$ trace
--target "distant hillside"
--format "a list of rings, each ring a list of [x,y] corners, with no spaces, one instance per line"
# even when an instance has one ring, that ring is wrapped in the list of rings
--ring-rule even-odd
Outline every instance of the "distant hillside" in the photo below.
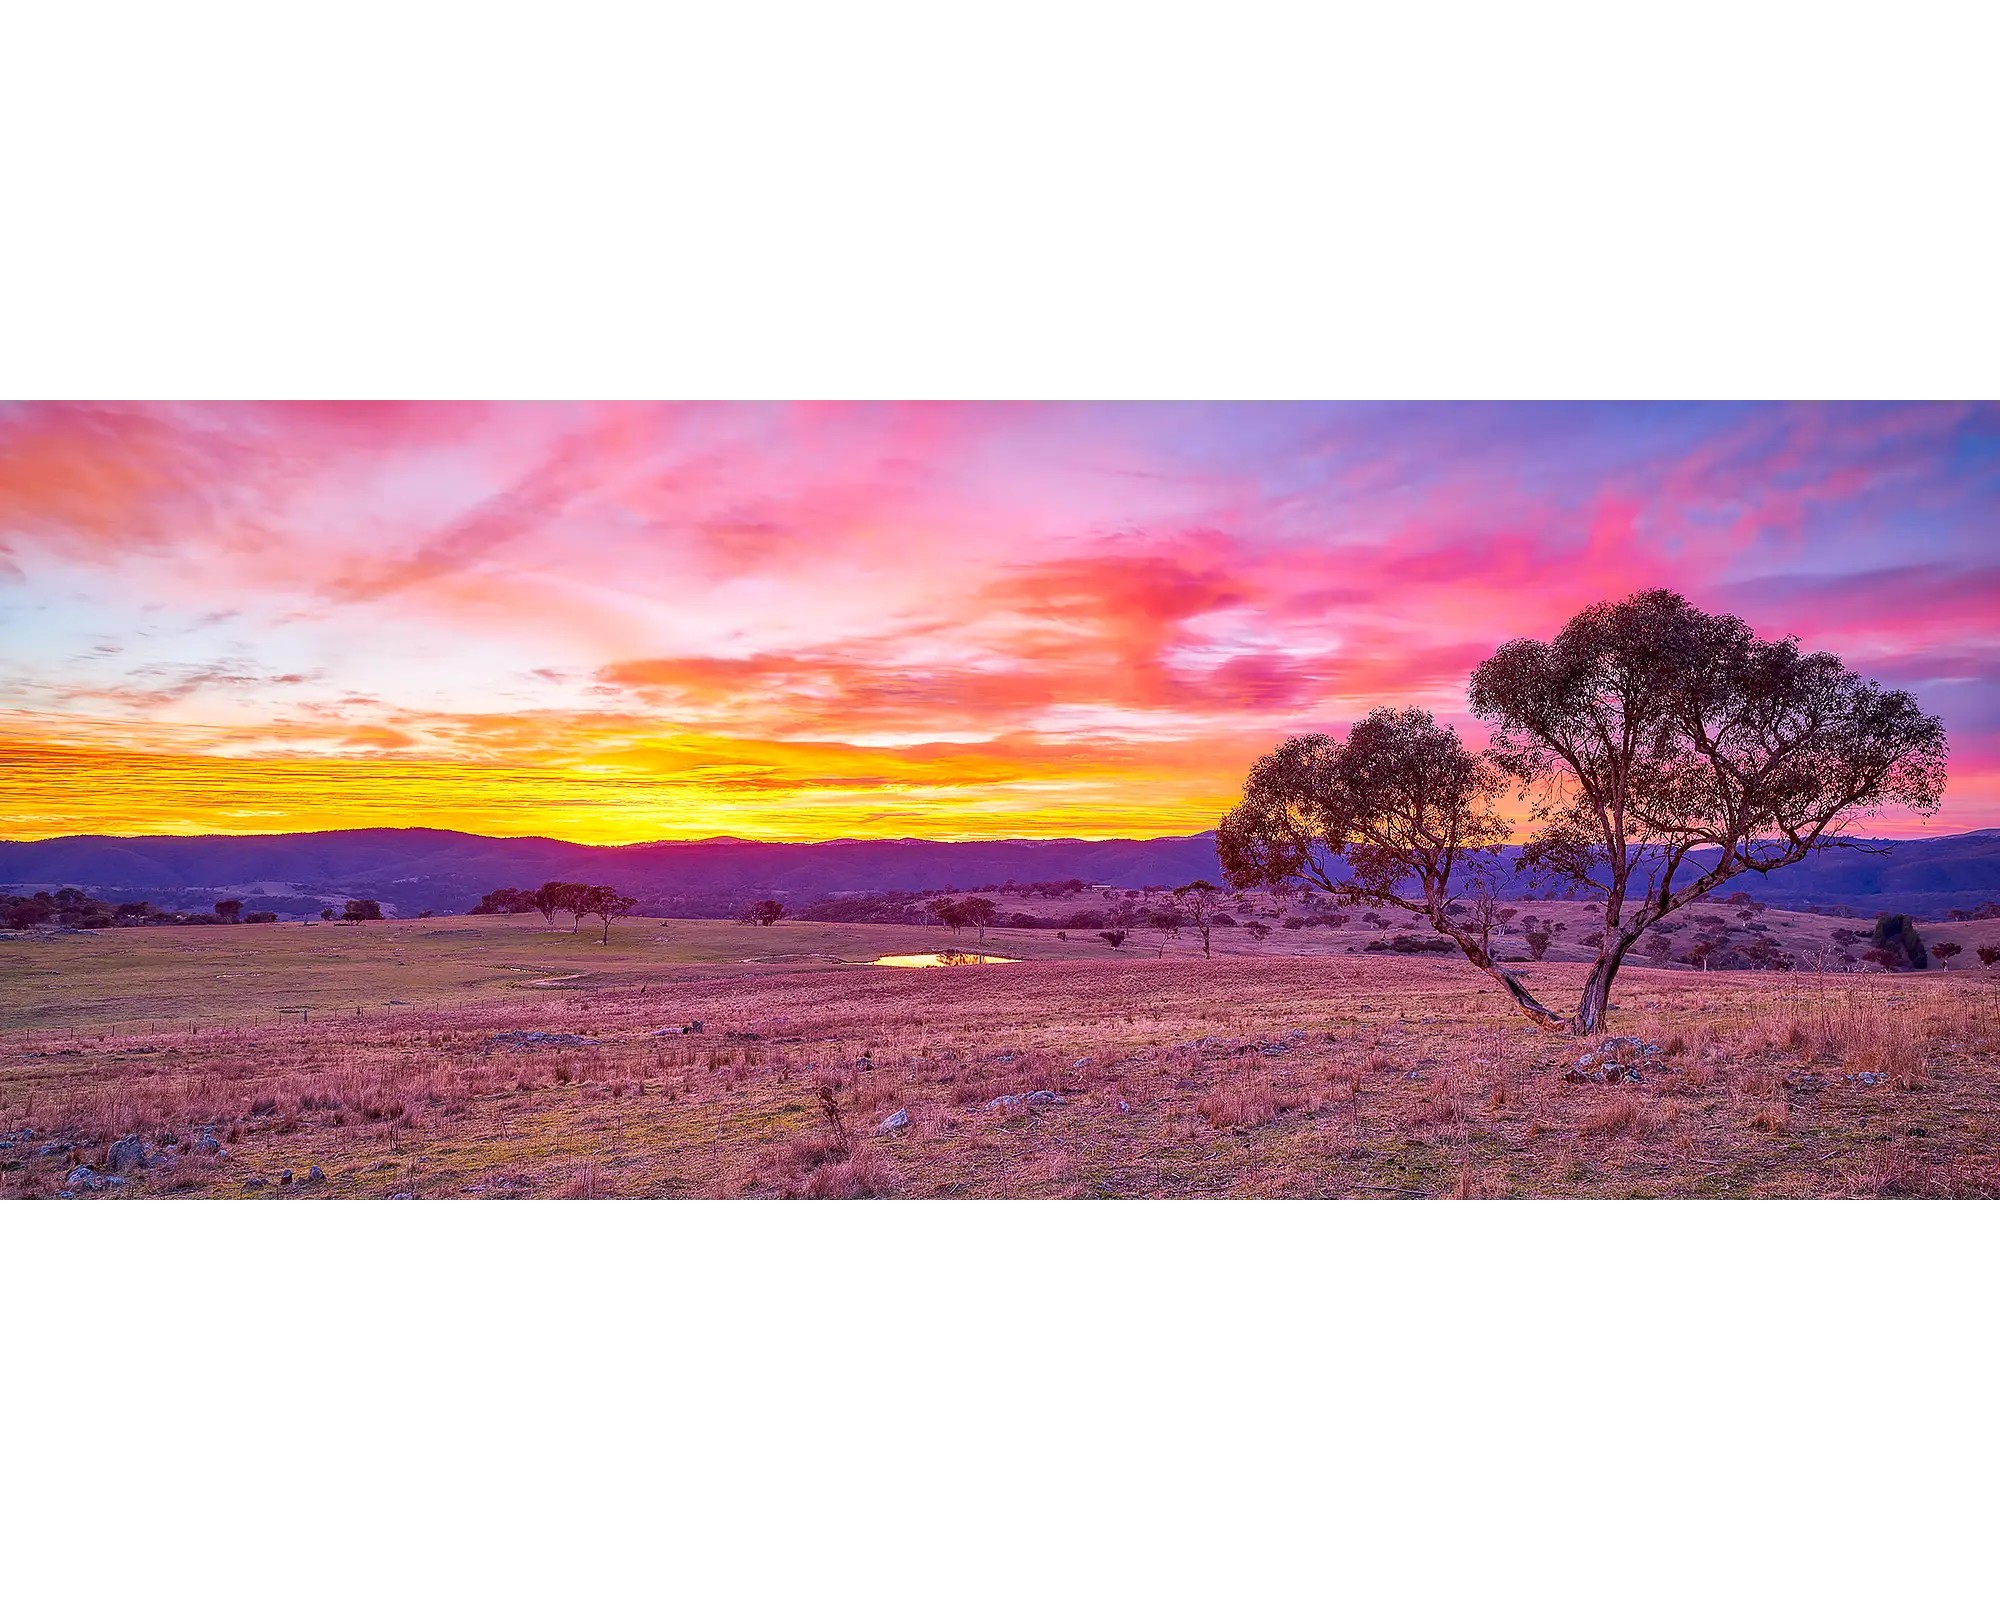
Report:
[[[536,885],[550,878],[615,884],[654,909],[697,915],[727,914],[747,899],[767,893],[792,903],[849,891],[956,889],[1070,879],[1130,888],[1221,878],[1212,833],[1144,840],[858,841],[782,844],[725,839],[602,847],[539,838],[505,839],[415,827],[277,835],[126,838],[89,836],[0,844],[0,889],[15,891],[71,885],[118,900],[147,899],[168,907],[200,908],[225,891],[290,912],[349,896],[375,897],[401,915],[467,910],[488,888]],[[1765,879],[1747,878],[1736,885],[1775,905],[1843,905],[1865,914],[1891,909],[1926,916],[2000,897],[2000,829],[1888,844],[1885,853],[1832,849]]]
[[[487,890],[500,886],[533,886],[550,879],[609,883],[682,914],[729,914],[746,899],[768,894],[796,902],[845,891],[953,889],[1076,878],[1123,887],[1179,884],[1201,875],[1220,880],[1212,834],[1151,840],[1017,840],[959,843],[912,840],[776,844],[727,839],[592,847],[542,838],[503,839],[432,829],[374,829],[286,835],[122,838],[86,836],[31,842],[0,842],[0,886],[17,889],[73,885],[116,899],[149,899],[164,906],[206,905],[221,889],[302,911],[314,899],[369,895],[407,915],[426,908],[447,912],[467,909]]]

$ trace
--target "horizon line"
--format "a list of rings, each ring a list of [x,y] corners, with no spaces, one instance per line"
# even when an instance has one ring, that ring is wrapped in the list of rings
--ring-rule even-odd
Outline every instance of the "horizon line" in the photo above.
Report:
[[[1019,844],[1032,845],[1177,842],[1201,839],[1218,831],[1213,827],[1186,834],[1025,835],[1009,834],[939,837],[916,835],[876,836],[839,835],[813,839],[756,838],[729,834],[658,838],[620,843],[592,843],[540,833],[506,834],[417,825],[386,825],[369,827],[282,830],[270,832],[103,833],[52,834],[29,837],[0,837],[0,845],[53,843],[76,840],[154,841],[159,840],[238,840],[304,838],[367,833],[427,833],[498,842],[544,842],[591,850],[628,850],[674,845],[735,845],[805,847],[845,844],[915,844],[938,845]],[[1838,839],[1899,842],[1923,838],[1944,839],[2000,832],[2000,825],[1962,829],[1955,832],[1844,833]],[[1521,842],[1510,837],[1509,846]]]

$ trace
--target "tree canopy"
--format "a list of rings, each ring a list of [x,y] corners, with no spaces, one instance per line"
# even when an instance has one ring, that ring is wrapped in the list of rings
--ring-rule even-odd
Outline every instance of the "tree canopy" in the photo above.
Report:
[[[604,931],[600,942],[608,944],[609,929],[612,923],[629,915],[638,903],[636,896],[622,894],[609,885],[588,886],[577,902],[578,915],[590,915],[600,920]]]

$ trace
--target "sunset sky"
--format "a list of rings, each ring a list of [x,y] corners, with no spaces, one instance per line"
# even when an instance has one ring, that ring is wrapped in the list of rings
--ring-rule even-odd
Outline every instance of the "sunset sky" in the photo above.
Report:
[[[1943,715],[1954,747],[1945,812],[1925,824],[1886,818],[1880,832],[1951,832],[2000,823],[2000,407],[1669,405],[18,405],[0,406],[0,834],[244,832],[416,824],[604,842],[727,834],[766,838],[1158,835],[1213,827],[1253,758],[1289,732],[1336,729],[1377,704],[1425,704],[1477,735],[1463,708],[1469,669],[1510,635],[1547,635],[1580,605],[1658,583],[1824,649]]]

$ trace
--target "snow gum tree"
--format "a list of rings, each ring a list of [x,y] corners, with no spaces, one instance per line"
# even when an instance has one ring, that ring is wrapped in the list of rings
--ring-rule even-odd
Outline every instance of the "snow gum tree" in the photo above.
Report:
[[[1584,609],[1551,640],[1513,639],[1473,672],[1469,706],[1495,728],[1488,750],[1474,753],[1422,711],[1378,711],[1356,724],[1345,742],[1314,734],[1288,741],[1253,767],[1242,803],[1223,820],[1218,847],[1233,884],[1312,881],[1348,901],[1393,905],[1422,915],[1507,988],[1521,1010],[1540,1025],[1586,1034],[1601,1030],[1621,961],[1651,927],[1746,871],[1767,874],[1825,848],[1869,848],[1841,830],[1885,804],[1927,814],[1941,803],[1948,751],[1944,728],[1907,694],[1862,681],[1830,653],[1801,651],[1797,639],[1762,640],[1738,617],[1705,613],[1674,592],[1656,589]],[[1507,787],[1528,803],[1531,829],[1514,869],[1604,896],[1597,954],[1574,1016],[1562,1018],[1491,957],[1456,896],[1490,899],[1507,829],[1497,807]]]

